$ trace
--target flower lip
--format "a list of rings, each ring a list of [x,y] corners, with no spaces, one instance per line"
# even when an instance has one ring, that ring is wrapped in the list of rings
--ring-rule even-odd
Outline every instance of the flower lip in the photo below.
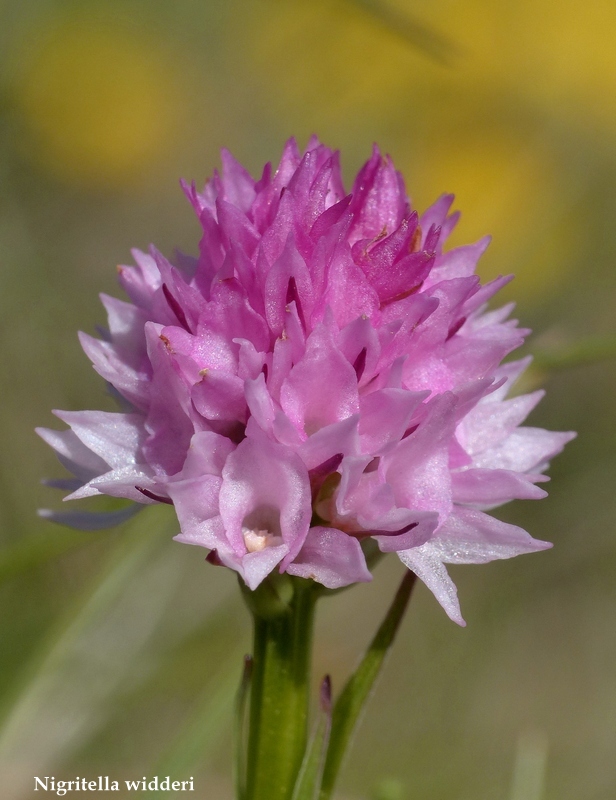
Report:
[[[283,543],[282,536],[273,534],[270,530],[264,529],[254,529],[243,526],[242,533],[247,551],[250,553],[259,552],[269,547],[276,546]]]

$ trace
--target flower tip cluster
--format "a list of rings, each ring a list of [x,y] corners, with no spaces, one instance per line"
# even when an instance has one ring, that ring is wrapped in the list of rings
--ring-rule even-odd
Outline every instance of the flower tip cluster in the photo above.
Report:
[[[193,183],[182,185],[203,229],[197,258],[179,255],[173,264],[156,250],[133,252],[136,265],[119,268],[119,280],[130,301],[102,296],[109,324],[102,340],[81,333],[83,349],[122,403],[121,412],[55,412],[69,429],[39,431],[75,478],[60,484],[73,500],[103,493],[144,504],[173,503],[180,525],[179,541],[208,548],[211,561],[236,570],[253,590],[274,570],[314,580],[331,589],[371,579],[364,552],[369,539],[384,553],[393,552],[428,585],[451,618],[462,624],[455,587],[446,571],[446,563],[479,563],[548,548],[518,527],[497,520],[486,512],[515,498],[539,499],[548,463],[574,435],[521,426],[542,392],[508,398],[508,393],[529,360],[502,362],[527,334],[510,318],[511,306],[488,311],[486,303],[509,279],[500,277],[482,287],[474,268],[490,240],[445,251],[445,244],[459,216],[450,212],[454,196],[445,194],[420,216],[409,204],[402,177],[376,147],[347,194],[343,186],[338,155],[313,138],[302,155],[293,139],[286,144],[277,170],[267,165],[257,181],[225,150],[221,168],[200,192]],[[99,526],[115,520],[87,522],[82,513],[77,522]]]

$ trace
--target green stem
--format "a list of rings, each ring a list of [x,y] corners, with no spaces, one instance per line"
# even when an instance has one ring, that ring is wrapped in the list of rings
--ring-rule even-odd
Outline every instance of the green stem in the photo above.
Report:
[[[415,573],[407,571],[404,576],[391,605],[360,664],[345,686],[334,707],[329,745],[323,775],[319,800],[328,800],[331,796],[341,766],[362,711],[383,665],[384,660],[392,645],[409,602],[416,579]]]
[[[253,615],[254,627],[254,645],[247,761],[246,800],[290,800],[301,765],[307,742],[311,652],[315,596],[309,582],[283,575],[265,582],[254,592],[245,591],[245,597]]]

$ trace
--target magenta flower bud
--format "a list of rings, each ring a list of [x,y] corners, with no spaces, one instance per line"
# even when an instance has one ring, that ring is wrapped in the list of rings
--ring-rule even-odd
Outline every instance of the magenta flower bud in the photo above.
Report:
[[[65,431],[39,431],[75,477],[70,500],[103,493],[141,503],[172,502],[182,529],[176,540],[208,548],[211,562],[236,570],[253,590],[274,570],[312,579],[331,589],[371,579],[361,543],[371,536],[383,552],[393,552],[428,585],[451,618],[463,625],[455,588],[446,571],[446,563],[482,563],[550,547],[519,528],[495,519],[486,512],[515,498],[541,499],[547,464],[574,435],[520,426],[543,393],[506,398],[528,360],[500,363],[528,334],[509,318],[511,306],[488,312],[485,304],[510,279],[501,277],[482,287],[474,269],[489,240],[447,251],[443,250],[458,215],[448,215],[454,197],[446,194],[420,216],[411,207],[400,175],[376,147],[348,194],[344,191],[337,154],[312,139],[303,155],[291,139],[274,174],[268,164],[257,182],[224,150],[222,167],[199,193],[194,185],[183,187],[204,229],[197,258],[182,256],[173,264],[155,250],[134,253],[136,266],[120,268],[119,279],[130,303],[103,296],[109,331],[101,341],[82,333],[82,346],[96,369],[122,399],[122,412],[55,412],[70,428]]]

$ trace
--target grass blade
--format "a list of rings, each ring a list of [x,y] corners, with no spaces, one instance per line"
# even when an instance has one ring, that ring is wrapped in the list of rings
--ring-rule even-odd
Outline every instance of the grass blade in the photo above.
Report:
[[[402,581],[387,613],[358,668],[347,682],[334,707],[330,740],[323,775],[323,779],[319,799],[329,800],[347,749],[361,713],[383,664],[385,657],[392,645],[409,600],[417,577],[408,570]]]

